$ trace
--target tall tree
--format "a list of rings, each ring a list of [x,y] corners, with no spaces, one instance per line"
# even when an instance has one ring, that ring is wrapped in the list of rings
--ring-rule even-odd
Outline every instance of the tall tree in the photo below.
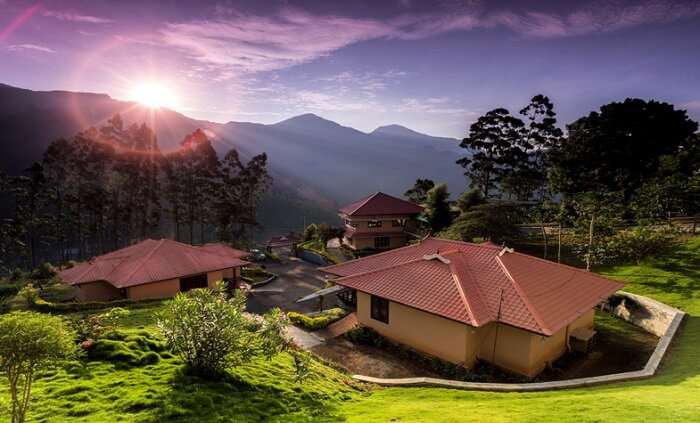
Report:
[[[451,224],[450,206],[448,200],[450,195],[447,189],[447,185],[443,183],[436,186],[428,191],[427,198],[425,202],[425,215],[433,232],[438,232],[447,227]]]
[[[417,204],[423,204],[426,200],[428,191],[433,188],[435,184],[432,180],[428,179],[417,179],[413,187],[406,191],[403,195],[411,201]]]
[[[498,108],[488,112],[471,125],[469,135],[461,142],[460,146],[468,150],[471,154],[456,162],[465,169],[465,175],[471,179],[470,187],[478,187],[487,199],[492,196],[499,181],[513,171],[518,163],[527,157],[521,145],[521,131],[524,125],[520,119],[511,115],[509,111],[503,108]]]
[[[569,135],[553,153],[553,186],[560,192],[566,193],[599,192],[622,192],[625,201],[629,201],[637,189],[656,173],[662,156],[679,154],[697,142],[694,133],[698,128],[698,124],[689,119],[685,110],[676,110],[673,105],[661,102],[627,98],[624,102],[615,102],[602,106],[599,110],[568,125]]]

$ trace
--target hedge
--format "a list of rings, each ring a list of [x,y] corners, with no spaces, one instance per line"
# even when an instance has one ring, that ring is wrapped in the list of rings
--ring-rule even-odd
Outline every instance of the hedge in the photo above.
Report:
[[[163,299],[135,300],[129,299],[124,299],[111,301],[95,302],[68,302],[56,303],[48,302],[39,298],[32,308],[40,312],[53,313],[65,313],[105,309],[115,307],[125,307],[151,304],[163,301]]]
[[[343,317],[348,313],[347,310],[340,308],[334,308],[326,310],[315,316],[309,316],[295,312],[291,312],[287,313],[289,320],[294,324],[310,330],[316,330],[324,328]]]

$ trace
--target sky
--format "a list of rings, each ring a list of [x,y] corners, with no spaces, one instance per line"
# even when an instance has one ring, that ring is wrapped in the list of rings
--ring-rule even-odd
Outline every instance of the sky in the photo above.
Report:
[[[65,90],[106,93],[117,99],[135,100],[147,95],[191,117],[219,122],[242,121],[273,123],[308,111],[366,132],[385,124],[399,124],[428,134],[461,138],[467,135],[469,125],[488,110],[502,106],[515,113],[539,92],[552,98],[562,126],[610,102],[632,97],[667,101],[687,110],[692,118],[700,121],[700,0],[479,1],[473,0],[233,1],[152,1],[148,0],[32,1],[0,0],[0,83],[36,90]]]

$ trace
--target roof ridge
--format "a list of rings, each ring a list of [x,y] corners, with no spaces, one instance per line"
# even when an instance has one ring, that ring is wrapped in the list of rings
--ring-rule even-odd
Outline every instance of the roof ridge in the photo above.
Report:
[[[365,198],[366,199],[360,203],[362,204],[360,204],[349,213],[347,214],[350,215],[351,215],[358,211],[359,209],[365,205],[372,199],[380,193],[378,190],[377,192],[376,192]]]
[[[496,249],[500,250],[503,248],[502,247],[495,245],[494,246],[484,245],[484,243],[477,243],[462,241],[448,239],[436,237],[428,237],[428,239],[432,239],[437,241],[463,245],[470,246],[474,246],[483,248]]]
[[[157,250],[162,246],[165,240],[165,239],[161,238],[158,242],[158,243],[141,261],[137,267],[124,279],[127,281],[129,281],[133,275],[145,265],[146,261],[150,259],[150,258],[154,253]]]
[[[551,329],[547,327],[541,317],[536,311],[522,289],[517,282],[510,273],[505,265],[501,260],[498,254],[495,258],[497,262],[511,283],[516,292],[523,302],[532,316],[543,333],[547,335],[552,335]]]
[[[468,308],[474,322],[477,327],[480,323],[477,319],[470,301],[464,292],[461,279],[455,268],[454,262],[451,262],[449,266],[456,280],[459,292]],[[456,249],[455,253],[457,253],[459,258],[464,266],[466,266],[465,272],[466,271],[469,278],[474,282],[476,281],[471,272],[470,266],[465,257],[467,255],[463,252]],[[489,312],[491,311],[488,306],[483,300],[480,287],[476,283],[476,288],[474,293],[478,296],[478,301],[485,305]]]
[[[454,263],[451,262],[448,266],[449,266],[452,276],[453,281],[459,294],[463,304],[465,306],[467,313],[470,317],[475,326],[478,326],[479,324],[464,291],[462,286],[460,277],[455,270]]]

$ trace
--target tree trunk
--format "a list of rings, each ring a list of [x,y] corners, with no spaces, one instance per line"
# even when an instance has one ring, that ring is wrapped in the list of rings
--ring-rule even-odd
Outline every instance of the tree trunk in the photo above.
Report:
[[[557,258],[557,262],[560,263],[561,261],[561,240],[562,226],[561,222],[559,222],[558,229],[558,239]]]
[[[548,240],[544,222],[543,220],[541,223],[541,230],[543,238],[544,245],[543,246],[543,258],[547,260],[548,246]]]
[[[592,214],[591,217],[589,229],[589,234],[588,251],[586,257],[586,270],[590,272],[591,266],[591,262],[592,248],[594,229],[595,214]]]

